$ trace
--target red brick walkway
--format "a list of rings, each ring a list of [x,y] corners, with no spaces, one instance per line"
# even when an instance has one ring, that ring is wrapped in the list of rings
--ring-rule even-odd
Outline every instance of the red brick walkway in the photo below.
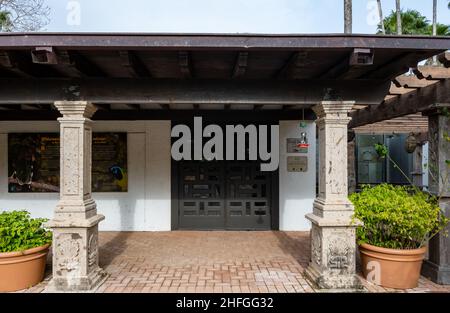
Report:
[[[309,232],[189,232],[175,231],[150,233],[138,232],[104,232],[100,234],[100,264],[110,275],[107,281],[96,292],[312,292],[316,291],[301,274],[307,265],[309,257]],[[450,292],[450,286],[439,286],[421,277],[420,287],[406,292]],[[398,292],[365,283],[367,290],[371,292]],[[46,281],[25,292],[42,292],[51,275],[47,275]]]

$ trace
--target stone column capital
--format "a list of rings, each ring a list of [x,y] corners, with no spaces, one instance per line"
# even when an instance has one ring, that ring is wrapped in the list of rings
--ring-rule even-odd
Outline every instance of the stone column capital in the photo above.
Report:
[[[350,121],[348,114],[354,106],[355,101],[321,101],[312,108],[316,114],[318,119],[330,119],[337,120]]]
[[[86,101],[57,101],[53,103],[55,106],[63,116],[62,120],[63,119],[78,119],[83,118],[90,119],[98,109],[91,103]]]

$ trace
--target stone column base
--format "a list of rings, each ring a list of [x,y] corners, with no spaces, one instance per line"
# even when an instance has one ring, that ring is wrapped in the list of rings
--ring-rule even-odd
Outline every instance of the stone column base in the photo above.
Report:
[[[86,276],[73,277],[67,278],[53,278],[49,283],[44,292],[52,293],[67,292],[95,292],[108,278],[109,274],[100,268],[96,268],[98,269],[94,270]]]
[[[422,266],[422,269],[421,274],[425,277],[429,279],[438,284],[445,285],[450,285],[450,267],[440,266],[428,260],[425,260]]]
[[[47,227],[53,228],[53,276],[47,291],[62,292],[81,292],[92,291],[99,287],[107,278],[107,274],[98,265],[98,223],[104,219],[104,215],[95,215],[87,219],[72,219],[68,218],[61,220],[52,220],[47,223]]]
[[[323,289],[333,290],[346,291],[353,292],[351,291],[360,292],[364,290],[364,289],[359,277],[355,274],[340,274],[336,275],[333,271],[320,271],[318,267],[314,264],[310,264],[304,272],[305,277],[310,281],[314,283],[318,288]]]
[[[307,217],[312,223],[311,234],[311,263],[304,273],[306,277],[318,287],[324,289],[337,289],[360,290],[363,288],[360,280],[355,271],[356,263],[355,264],[356,249],[355,230],[356,226],[351,225],[350,221],[342,221],[330,220],[319,217],[313,214],[308,214]]]

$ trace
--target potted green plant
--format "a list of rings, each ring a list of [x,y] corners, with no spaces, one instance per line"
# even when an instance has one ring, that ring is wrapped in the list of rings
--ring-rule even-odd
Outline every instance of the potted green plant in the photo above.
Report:
[[[0,212],[0,292],[16,291],[34,286],[43,280],[45,272],[46,259],[52,239],[52,233],[44,228],[43,224],[47,220],[40,218],[33,219],[28,212],[24,211]]]
[[[361,257],[361,262],[363,273],[366,279],[384,287],[407,289],[417,287],[422,263],[427,249],[426,245],[429,239],[445,228],[449,221],[441,211],[436,197],[421,191],[416,188],[405,186],[395,186],[387,184],[383,184],[372,187],[364,185],[361,192],[350,195],[350,199],[355,207],[354,217],[364,224],[357,227],[356,233]]]

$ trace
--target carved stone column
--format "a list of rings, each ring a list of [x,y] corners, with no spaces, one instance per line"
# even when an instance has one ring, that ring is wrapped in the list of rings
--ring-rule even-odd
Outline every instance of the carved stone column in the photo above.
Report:
[[[96,289],[106,278],[106,273],[98,267],[98,223],[104,219],[103,215],[97,214],[96,205],[91,194],[91,163],[92,131],[90,118],[95,113],[96,109],[93,105],[87,102],[56,102],[55,105],[64,117],[57,119],[60,123],[60,200],[55,210],[54,218],[46,226],[53,229],[53,276],[48,291],[87,291]]]
[[[355,231],[356,225],[351,222],[354,208],[348,198],[347,141],[347,126],[350,120],[348,113],[352,109],[354,102],[340,101],[324,101],[313,107],[318,118],[317,122],[319,138],[319,194],[313,205],[313,213],[305,216],[312,222],[311,237],[311,262],[305,272],[306,276],[321,288],[328,289],[354,289],[360,287],[360,282],[355,272],[355,256],[356,246]]]
[[[448,139],[450,135],[450,117],[444,112],[450,110],[450,104],[441,104],[437,105],[424,114],[428,115],[429,127],[429,155],[428,159],[429,177],[429,191],[434,194],[440,196],[440,207],[446,216],[450,218],[450,166],[445,162],[450,159],[450,143]],[[446,237],[440,233],[430,240],[428,258],[424,263],[422,269],[423,276],[429,278],[435,282],[441,284],[450,284],[450,237]],[[450,233],[450,225],[448,225],[446,230]]]

